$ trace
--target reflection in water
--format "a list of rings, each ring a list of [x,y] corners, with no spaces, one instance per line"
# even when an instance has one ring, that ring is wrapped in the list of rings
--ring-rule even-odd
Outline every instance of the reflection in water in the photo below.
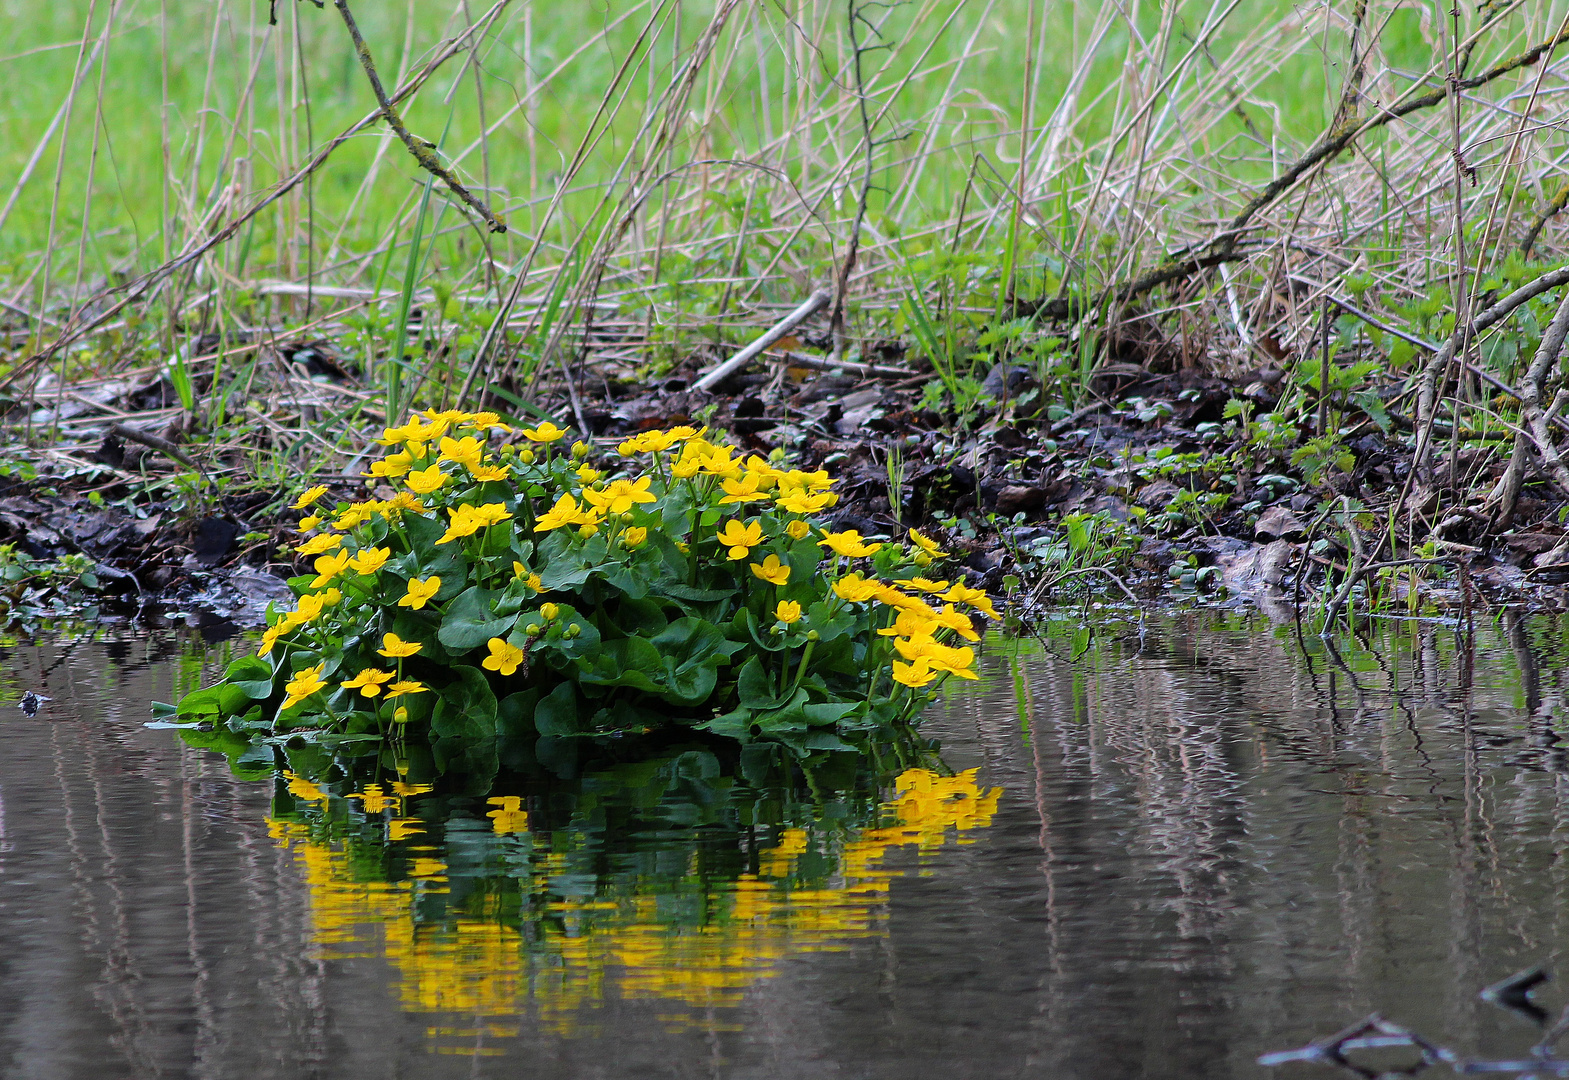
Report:
[[[692,1024],[715,1031],[709,1010],[739,1006],[744,992],[786,956],[840,949],[849,941],[886,934],[890,880],[905,872],[887,864],[890,851],[911,845],[924,855],[989,824],[1001,792],[979,788],[974,769],[953,777],[914,767],[897,776],[894,800],[873,809],[869,828],[846,821],[844,803],[819,806],[807,827],[783,827],[754,850],[756,870],[729,877],[705,872],[696,836],[689,848],[664,837],[659,845],[663,872],[604,873],[593,827],[580,819],[536,838],[522,829],[528,819],[518,796],[490,797],[489,828],[461,812],[439,823],[407,815],[415,796],[431,791],[428,785],[370,783],[340,800],[291,772],[286,780],[296,813],[271,818],[270,835],[294,853],[310,892],[312,941],[326,961],[384,955],[397,972],[399,1003],[404,1012],[468,1016],[476,1027],[430,1026],[429,1037],[466,1040],[437,1050],[469,1054],[480,1028],[491,1039],[518,1035],[519,1011],[529,1008],[545,1028],[564,1035],[600,1033],[590,1010],[607,997],[670,1002],[658,1020],[673,1030]],[[666,788],[695,754],[658,768],[632,796]],[[731,808],[754,820],[764,796],[742,790]],[[380,876],[389,862],[404,867],[397,880]],[[360,828],[353,842],[341,842],[345,825]],[[423,841],[445,834],[444,847]]]
[[[1550,1016],[1563,1007],[1569,951],[1569,772],[1564,740],[1569,622],[1502,617],[1469,640],[1451,626],[1392,622],[1334,654],[1260,620],[1204,615],[1153,622],[1146,638],[1106,622],[1081,657],[1078,621],[1037,641],[990,644],[982,683],[948,695],[924,726],[946,765],[908,756],[886,770],[793,778],[698,752],[545,771],[516,752],[428,757],[400,775],[395,762],[291,747],[284,762],[213,733],[211,753],[144,726],[149,700],[170,700],[226,656],[168,640],[65,641],[0,654],[0,1078],[166,1077],[248,1080],[529,1077],[962,1078],[1279,1077],[1311,1075],[1301,1063],[1264,1071],[1254,1061],[1379,1012],[1469,1056],[1516,1057],[1540,1030],[1477,999],[1476,989],[1538,964],[1560,976],[1535,994]],[[960,773],[963,800],[894,779],[912,766]],[[500,779],[467,789],[436,762],[488,763]],[[28,688],[50,699],[30,718],[15,704]]]

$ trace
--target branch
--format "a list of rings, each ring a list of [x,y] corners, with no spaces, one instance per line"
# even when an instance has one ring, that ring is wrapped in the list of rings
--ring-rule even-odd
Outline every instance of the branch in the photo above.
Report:
[[[1026,310],[1047,318],[1072,319],[1085,310],[1102,310],[1108,302],[1125,302],[1162,285],[1192,276],[1203,270],[1246,257],[1239,249],[1242,236],[1253,228],[1252,219],[1294,186],[1311,171],[1335,158],[1363,134],[1445,101],[1451,92],[1476,89],[1522,67],[1535,63],[1545,53],[1569,39],[1569,28],[1547,40],[1497,64],[1478,75],[1446,82],[1442,88],[1388,107],[1360,123],[1344,123],[1333,128],[1244,205],[1225,230],[1208,241],[1185,250],[1179,257],[1104,290],[1091,305],[1066,297],[1016,305],[1016,309]]]
[[[1530,226],[1520,244],[1520,251],[1522,258],[1529,258],[1540,233],[1550,219],[1562,211],[1569,202],[1569,182],[1565,182],[1557,191]]]
[[[417,138],[409,132],[383,88],[368,47],[361,34],[346,0],[334,0],[335,5],[348,29],[361,65],[366,74],[385,119],[421,167],[442,181],[467,205],[485,221],[492,232],[505,233],[508,228],[444,166],[435,152],[435,144]]]
[[[1419,387],[1417,412],[1418,438],[1413,460],[1424,478],[1431,468],[1431,435],[1437,411],[1438,386],[1444,373],[1458,350],[1463,333],[1462,328],[1457,327],[1455,334],[1429,359],[1422,372]],[[1569,282],[1569,265],[1541,275],[1536,279],[1517,289],[1475,316],[1471,327],[1478,334],[1501,321],[1521,306],[1545,292]]]

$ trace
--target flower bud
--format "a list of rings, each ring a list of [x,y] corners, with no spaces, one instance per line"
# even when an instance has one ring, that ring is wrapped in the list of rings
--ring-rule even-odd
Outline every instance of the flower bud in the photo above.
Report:
[[[564,636],[568,639],[576,639],[581,633],[581,626],[575,623],[568,626]]]
[[[518,453],[520,460],[526,464],[531,464],[535,462],[536,458],[535,452],[530,448],[525,448]]]
[[[578,531],[580,536],[584,538],[590,538],[597,534],[599,530],[598,526],[594,524],[585,524],[580,526]]]
[[[579,440],[575,441],[571,449],[571,454],[574,460],[582,461],[587,457],[590,451],[590,447],[584,442]]]
[[[536,637],[542,632],[542,628],[540,624],[536,623],[530,623],[525,628],[525,633],[531,637]]]
[[[930,565],[932,561],[931,556],[923,551],[919,551],[913,556],[912,561],[916,566],[924,568]]]
[[[552,602],[547,602],[541,606],[540,615],[547,621],[554,620],[559,615],[560,609],[559,605]]]
[[[809,630],[805,638],[810,642],[814,642],[820,640],[820,633],[816,630]]]
[[[406,707],[398,707],[393,714],[393,721],[398,724],[406,724],[409,720],[409,715]]]

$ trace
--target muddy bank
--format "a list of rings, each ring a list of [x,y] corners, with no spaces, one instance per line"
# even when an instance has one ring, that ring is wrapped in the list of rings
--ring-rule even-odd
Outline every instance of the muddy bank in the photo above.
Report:
[[[541,406],[564,421],[580,414],[601,459],[614,464],[619,439],[649,428],[702,423],[722,430],[749,453],[783,452],[804,468],[826,468],[840,480],[834,524],[876,536],[918,526],[955,552],[970,583],[989,589],[1020,615],[1097,592],[1141,603],[1256,603],[1280,618],[1335,593],[1349,565],[1399,562],[1367,575],[1375,603],[1429,611],[1508,606],[1561,611],[1569,578],[1569,535],[1560,521],[1566,506],[1547,486],[1526,484],[1507,524],[1496,521],[1485,498],[1507,465],[1508,442],[1471,444],[1443,458],[1431,485],[1414,482],[1410,426],[1394,408],[1374,410],[1315,459],[1310,430],[1270,446],[1258,433],[1281,395],[1282,372],[1264,367],[1227,380],[1191,366],[1158,374],[1132,362],[1101,365],[1088,404],[1069,411],[1026,365],[994,365],[963,410],[931,391],[934,375],[893,343],[863,351],[864,363],[839,363],[787,349],[707,392],[694,387],[709,358],[699,355],[655,380],[629,367],[608,367],[572,401],[564,385],[542,386]],[[86,385],[57,410],[29,418],[56,426],[55,443],[11,453],[27,463],[0,482],[0,543],[10,544],[4,605],[11,620],[45,617],[92,605],[107,618],[188,618],[206,625],[257,626],[268,599],[287,600],[285,579],[300,568],[288,545],[298,513],[284,509],[292,493],[248,474],[246,462],[258,441],[200,429],[162,376]],[[306,414],[335,395],[362,391],[352,364],[323,341],[280,358],[300,371],[291,405]],[[326,482],[335,498],[364,498],[363,454],[330,473],[300,474],[297,484]],[[1392,510],[1398,510],[1396,548],[1373,555]]]

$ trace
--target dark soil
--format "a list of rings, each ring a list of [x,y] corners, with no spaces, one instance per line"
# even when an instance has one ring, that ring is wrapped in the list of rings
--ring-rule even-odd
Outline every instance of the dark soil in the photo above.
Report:
[[[602,451],[613,457],[617,439],[649,428],[708,423],[758,455],[782,448],[805,468],[825,467],[840,479],[841,502],[829,515],[839,527],[892,536],[917,526],[954,551],[971,581],[1014,600],[1016,614],[1106,589],[1117,599],[1252,602],[1286,617],[1300,600],[1315,601],[1345,570],[1347,535],[1328,517],[1348,496],[1378,515],[1408,489],[1402,522],[1436,560],[1418,585],[1420,603],[1460,609],[1512,605],[1562,610],[1569,573],[1569,536],[1559,521],[1565,506],[1549,489],[1527,486],[1510,528],[1494,534],[1481,498],[1504,468],[1508,443],[1447,457],[1430,490],[1410,483],[1411,437],[1396,417],[1387,432],[1365,421],[1344,440],[1353,462],[1310,481],[1283,450],[1271,460],[1240,443],[1223,422],[1228,400],[1243,399],[1268,412],[1281,376],[1268,367],[1226,380],[1192,367],[1157,375],[1132,362],[1102,365],[1089,403],[1072,412],[1044,408],[1029,369],[997,365],[984,382],[988,397],[964,419],[921,407],[930,373],[909,368],[898,346],[866,351],[878,371],[836,370],[819,357],[772,359],[769,372],[738,375],[716,395],[693,391],[699,358],[655,381],[602,378],[583,388],[583,416]],[[152,497],[145,480],[188,470],[173,454],[216,463],[200,434],[171,410],[171,390],[157,380],[74,395],[74,447],[33,455],[37,477],[0,479],[0,541],[39,561],[78,552],[97,563],[99,608],[125,618],[180,618],[217,629],[257,624],[268,599],[289,599],[282,580],[297,569],[279,558],[298,513],[282,509],[284,492],[232,480],[220,498],[209,480],[186,498]],[[1059,544],[1067,515],[1094,515],[1109,540],[1088,556],[1111,573],[1062,575]],[[363,498],[364,486],[342,476],[325,478],[336,497]],[[1175,513],[1186,493],[1214,497],[1201,514]],[[323,362],[320,378],[352,383],[344,365]],[[565,422],[572,414],[564,392],[554,401],[543,400]],[[890,458],[903,483],[890,491]],[[1449,487],[1480,493],[1470,502]]]

